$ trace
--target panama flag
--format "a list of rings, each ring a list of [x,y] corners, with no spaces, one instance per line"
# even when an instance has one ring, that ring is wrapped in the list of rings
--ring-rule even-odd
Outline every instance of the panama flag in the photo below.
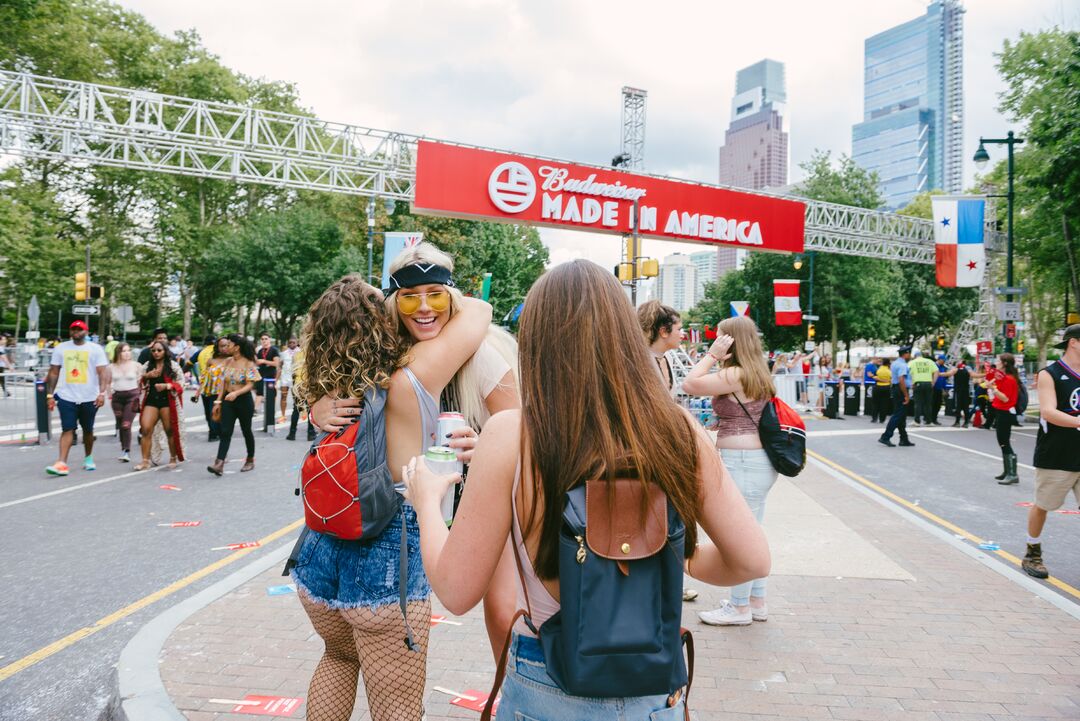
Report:
[[[985,254],[983,242],[985,198],[981,196],[931,196],[932,203],[936,249],[936,277],[938,285],[945,287],[973,287],[981,284],[985,268]]]
[[[777,326],[801,325],[802,321],[800,305],[800,280],[774,280],[775,313]]]

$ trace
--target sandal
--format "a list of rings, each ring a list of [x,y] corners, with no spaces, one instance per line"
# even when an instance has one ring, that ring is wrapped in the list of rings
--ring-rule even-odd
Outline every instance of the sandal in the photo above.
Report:
[[[171,470],[176,469],[178,462],[176,458],[170,458],[170,460],[167,467]]]
[[[148,470],[151,466],[150,462],[145,460],[133,467],[132,471],[143,471]]]

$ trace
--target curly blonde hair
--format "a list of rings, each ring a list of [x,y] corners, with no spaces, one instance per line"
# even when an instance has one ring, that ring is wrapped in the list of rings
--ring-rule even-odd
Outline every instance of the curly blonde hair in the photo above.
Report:
[[[302,335],[304,351],[303,371],[295,382],[294,393],[309,404],[325,396],[362,397],[365,392],[377,386],[387,387],[392,373],[404,365],[406,348],[386,311],[382,292],[365,282],[360,274],[350,274],[336,281],[311,305]]]

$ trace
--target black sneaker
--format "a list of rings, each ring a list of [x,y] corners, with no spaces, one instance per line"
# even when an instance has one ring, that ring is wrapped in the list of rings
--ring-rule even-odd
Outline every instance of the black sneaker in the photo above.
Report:
[[[1027,552],[1022,562],[1022,569],[1029,575],[1035,578],[1044,579],[1048,578],[1049,574],[1042,560],[1041,551],[1041,544],[1029,544],[1027,546]]]
[[[886,446],[891,447],[895,447],[895,445],[890,439],[883,437],[879,437],[878,442]]]
[[[295,441],[296,437],[295,433],[291,432],[286,436],[286,440],[291,441]]]
[[[898,445],[901,447],[914,447],[915,445],[914,443],[908,440],[901,440]]]

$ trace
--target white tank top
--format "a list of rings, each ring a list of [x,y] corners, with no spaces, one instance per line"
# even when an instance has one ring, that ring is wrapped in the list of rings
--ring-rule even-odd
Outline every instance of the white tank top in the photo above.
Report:
[[[531,620],[537,629],[560,609],[560,603],[553,598],[536,574],[532,563],[524,544],[523,534],[519,523],[516,500],[520,479],[520,460],[519,458],[512,490],[512,541],[516,546],[522,565],[522,574],[528,594],[528,599],[531,606]],[[535,636],[528,628],[523,619],[518,619],[514,630],[523,635],[533,637]],[[519,582],[517,593],[518,609],[527,609],[524,591]]]

